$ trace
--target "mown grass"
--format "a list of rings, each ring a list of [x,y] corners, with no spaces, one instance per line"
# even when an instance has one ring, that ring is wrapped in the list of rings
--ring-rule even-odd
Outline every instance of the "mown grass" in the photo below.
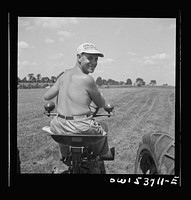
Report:
[[[174,106],[175,99],[174,88],[108,88],[100,89],[108,101],[112,102],[115,106],[115,116],[110,118],[104,118],[99,119],[107,122],[109,129],[109,133],[108,138],[110,146],[115,146],[116,150],[116,157],[115,161],[106,162],[106,167],[107,173],[133,173],[134,162],[138,145],[143,135],[150,131],[161,130],[166,131],[173,135],[174,133],[174,113],[175,109]],[[46,133],[42,131],[42,127],[50,124],[51,119],[43,114],[45,101],[43,100],[43,96],[47,89],[18,89],[18,102],[17,133],[17,137],[18,147],[20,151],[21,165],[21,173],[49,173],[59,158],[58,150],[58,146]],[[102,108],[99,112],[103,112]]]

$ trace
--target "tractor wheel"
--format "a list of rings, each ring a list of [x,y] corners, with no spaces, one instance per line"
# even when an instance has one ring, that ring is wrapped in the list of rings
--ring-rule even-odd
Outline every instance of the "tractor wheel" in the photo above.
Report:
[[[174,167],[175,163],[174,162],[175,158],[174,153],[175,155],[175,141],[173,137],[166,133],[156,132],[154,133],[150,133],[143,136],[142,140],[139,145],[139,147],[137,153],[135,164],[135,174],[172,174],[172,176],[175,172]]]

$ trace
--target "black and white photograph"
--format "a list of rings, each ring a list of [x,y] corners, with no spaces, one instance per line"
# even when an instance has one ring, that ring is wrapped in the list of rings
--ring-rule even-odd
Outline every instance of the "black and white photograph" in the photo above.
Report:
[[[17,135],[17,174],[24,174],[57,174],[105,174],[110,176],[109,184],[131,182],[130,178],[118,180],[115,175],[148,175],[174,175],[165,182],[165,178],[155,179],[155,182],[145,182],[142,177],[142,184],[171,184],[177,184],[180,180],[180,144],[180,130],[176,128],[176,121],[177,109],[177,91],[179,87],[180,59],[179,55],[180,48],[179,39],[177,33],[180,29],[179,18],[173,17],[151,17],[73,17],[51,16],[17,16]]]

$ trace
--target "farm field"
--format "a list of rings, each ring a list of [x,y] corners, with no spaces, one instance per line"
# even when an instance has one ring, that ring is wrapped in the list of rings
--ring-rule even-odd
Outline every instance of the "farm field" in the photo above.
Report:
[[[114,103],[115,116],[108,118],[107,117],[97,118],[98,121],[103,120],[107,123],[109,128],[108,139],[110,147],[115,146],[115,150],[116,152],[114,161],[105,161],[106,171],[109,174],[134,174],[134,164],[139,143],[144,134],[157,131],[166,132],[174,137],[175,133],[175,87],[167,88],[152,87],[148,88],[118,88],[100,89],[108,101]],[[17,142],[18,147],[20,151],[21,167],[21,173],[49,173],[58,159],[58,148],[57,143],[52,140],[46,133],[42,131],[42,127],[50,124],[51,119],[43,114],[45,101],[43,100],[43,96],[47,89],[19,89],[18,91]],[[101,108],[99,112],[104,112]]]

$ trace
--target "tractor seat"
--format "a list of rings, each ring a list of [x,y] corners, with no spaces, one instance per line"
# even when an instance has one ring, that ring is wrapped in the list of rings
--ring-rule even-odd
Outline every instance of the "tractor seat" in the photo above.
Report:
[[[71,146],[75,145],[76,146],[86,146],[94,144],[98,142],[105,137],[107,137],[107,135],[106,131],[104,135],[89,135],[75,134],[71,133],[63,134],[56,134],[52,132],[51,133],[50,126],[46,126],[41,129],[46,132],[58,143]]]

